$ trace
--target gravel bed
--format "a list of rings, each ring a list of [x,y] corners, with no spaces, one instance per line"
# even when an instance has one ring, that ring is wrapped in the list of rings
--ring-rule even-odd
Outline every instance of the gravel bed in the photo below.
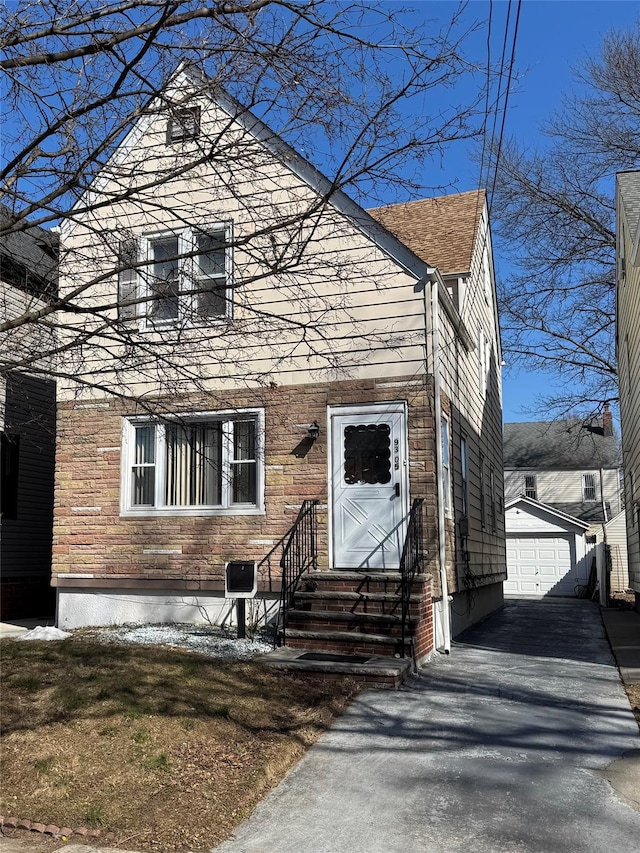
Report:
[[[250,639],[238,639],[235,630],[218,626],[183,624],[168,624],[164,625],[124,625],[105,628],[89,629],[82,629],[81,636],[106,643],[152,645],[160,645],[187,649],[206,656],[229,659],[248,660],[272,650],[273,645],[266,632],[259,632]]]

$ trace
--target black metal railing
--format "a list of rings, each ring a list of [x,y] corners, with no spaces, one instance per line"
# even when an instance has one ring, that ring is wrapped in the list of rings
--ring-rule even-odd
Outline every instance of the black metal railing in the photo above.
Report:
[[[424,565],[423,534],[423,498],[417,498],[413,500],[408,522],[400,563],[401,580],[400,584],[401,606],[401,653],[404,658],[406,654],[405,645],[408,630],[408,623],[411,595],[416,574],[422,573]]]
[[[304,500],[295,522],[289,530],[259,563],[258,570],[268,574],[269,588],[273,589],[274,582],[273,569],[277,565],[281,578],[280,602],[274,625],[274,646],[279,642],[284,645],[286,640],[287,611],[293,606],[294,597],[302,576],[307,571],[317,569],[317,512],[318,500]]]

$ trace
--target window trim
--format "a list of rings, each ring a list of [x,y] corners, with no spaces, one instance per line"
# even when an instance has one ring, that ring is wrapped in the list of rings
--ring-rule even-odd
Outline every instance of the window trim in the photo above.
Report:
[[[248,408],[216,411],[173,413],[162,417],[132,416],[123,418],[122,436],[120,492],[120,517],[188,517],[265,515],[265,451],[264,447],[265,413],[263,408]],[[164,425],[174,423],[190,424],[200,422],[220,421],[225,422],[255,419],[256,485],[256,504],[230,504],[217,506],[133,505],[131,499],[132,470],[134,465],[135,427],[145,425]],[[166,445],[161,438],[156,438],[156,446],[159,450],[155,460],[155,470],[161,474],[156,476],[155,491],[156,500],[162,492],[166,477]],[[223,458],[223,476],[230,476],[233,462],[228,455]]]

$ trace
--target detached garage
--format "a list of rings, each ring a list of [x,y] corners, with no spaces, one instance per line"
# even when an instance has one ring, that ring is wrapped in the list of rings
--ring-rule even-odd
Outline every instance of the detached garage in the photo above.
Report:
[[[575,596],[588,581],[589,569],[586,553],[585,534],[590,525],[578,519],[532,499],[523,496],[507,502],[505,509],[507,560],[507,580],[504,584],[504,594],[521,597],[548,596]]]

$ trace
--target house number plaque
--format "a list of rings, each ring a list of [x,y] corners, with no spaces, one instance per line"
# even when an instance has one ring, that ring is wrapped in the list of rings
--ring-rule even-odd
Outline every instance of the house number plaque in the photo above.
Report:
[[[398,471],[400,466],[399,463],[399,439],[395,438],[394,441],[394,469]]]

